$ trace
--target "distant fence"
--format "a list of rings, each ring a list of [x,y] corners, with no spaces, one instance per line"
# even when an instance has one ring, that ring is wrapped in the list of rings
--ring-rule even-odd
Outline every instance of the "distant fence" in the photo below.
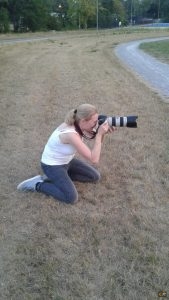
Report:
[[[146,24],[142,26],[146,27],[169,27],[169,23],[152,23],[150,24]]]

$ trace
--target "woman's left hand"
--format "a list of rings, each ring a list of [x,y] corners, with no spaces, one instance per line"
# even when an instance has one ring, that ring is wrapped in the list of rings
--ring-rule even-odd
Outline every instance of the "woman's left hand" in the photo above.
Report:
[[[111,126],[110,125],[107,133],[111,133],[117,130],[117,127]]]

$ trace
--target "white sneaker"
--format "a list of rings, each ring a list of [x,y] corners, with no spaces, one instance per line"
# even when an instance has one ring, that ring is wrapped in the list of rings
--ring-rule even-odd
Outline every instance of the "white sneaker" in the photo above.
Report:
[[[36,189],[36,184],[40,182],[43,182],[43,179],[41,175],[37,175],[37,176],[30,178],[22,182],[17,186],[17,190],[22,191],[35,191]]]

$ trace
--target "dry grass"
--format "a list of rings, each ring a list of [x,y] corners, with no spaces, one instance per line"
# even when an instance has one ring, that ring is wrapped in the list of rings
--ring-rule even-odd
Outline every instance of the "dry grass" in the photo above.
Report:
[[[169,142],[169,107],[158,94],[123,67],[113,53],[113,47],[119,43],[136,39],[168,35],[168,31],[147,30],[130,33],[107,31],[96,33],[92,32],[66,33],[56,35],[54,40],[5,46],[0,47],[0,89],[1,157],[0,161],[1,175],[1,188],[0,205],[1,209],[0,246],[1,251],[0,262],[0,292],[2,300],[40,300],[44,299],[67,300],[114,300],[143,299],[151,300],[158,299],[158,291],[165,290],[169,293],[169,237],[168,233],[169,219],[168,197],[169,193]],[[20,181],[40,172],[39,162],[42,149],[50,133],[62,120],[67,110],[84,101],[98,105],[100,112],[111,115],[139,114],[138,129],[122,128],[107,138],[103,147],[102,156],[99,168],[103,176],[100,184],[94,185],[78,183],[79,201],[77,205],[68,206],[55,201],[40,194],[30,193],[18,193],[15,188]]]

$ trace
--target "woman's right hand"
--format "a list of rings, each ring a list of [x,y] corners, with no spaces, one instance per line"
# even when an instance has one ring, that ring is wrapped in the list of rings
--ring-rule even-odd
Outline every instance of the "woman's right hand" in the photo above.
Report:
[[[99,126],[98,133],[99,134],[102,136],[104,136],[107,132],[108,134],[109,128],[110,128],[108,123],[106,119],[106,121],[104,123]]]

